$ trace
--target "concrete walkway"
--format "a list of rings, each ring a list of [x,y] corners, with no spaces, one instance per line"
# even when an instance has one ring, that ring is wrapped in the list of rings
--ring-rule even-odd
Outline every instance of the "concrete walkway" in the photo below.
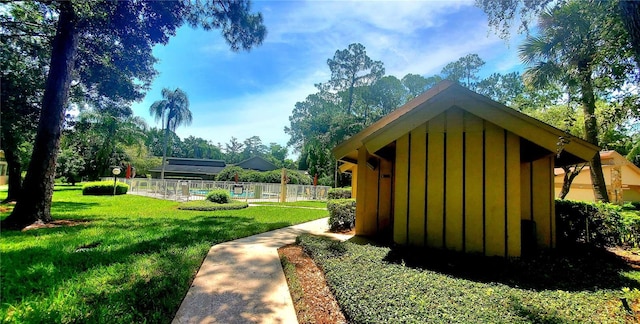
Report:
[[[350,239],[350,235],[328,233],[327,217],[318,220],[215,245],[209,251],[181,305],[172,323],[297,323],[296,314],[276,248],[295,242],[297,236],[304,233],[329,236],[343,240]]]

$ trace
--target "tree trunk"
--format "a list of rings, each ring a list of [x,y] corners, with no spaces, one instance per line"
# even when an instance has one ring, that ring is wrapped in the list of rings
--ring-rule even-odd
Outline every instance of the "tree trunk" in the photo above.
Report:
[[[167,116],[167,120],[166,125],[165,132],[163,140],[163,153],[162,160],[161,175],[161,179],[164,179],[166,162],[166,157],[168,141],[169,129],[169,116]]]
[[[620,13],[623,23],[626,29],[630,36],[631,41],[636,57],[636,61],[640,67],[640,1],[634,0],[623,0],[619,2]]]
[[[3,202],[8,202],[17,201],[19,197],[20,192],[22,183],[21,174],[21,163],[19,155],[17,151],[17,145],[12,141],[16,140],[11,136],[5,136],[5,158],[7,162],[8,166],[8,193],[6,198]]]
[[[559,197],[561,199],[565,199],[570,190],[571,185],[576,176],[581,172],[585,165],[586,164],[578,165],[573,166],[573,170],[571,170],[571,166],[563,166],[562,169],[564,170],[563,185]]]
[[[591,75],[591,70],[587,62],[579,64],[580,84],[582,96],[581,99],[584,117],[585,139],[592,144],[598,145],[598,128],[595,113],[595,98],[593,90]],[[609,202],[608,195],[602,169],[600,154],[596,153],[590,161],[590,173],[593,186],[594,194],[596,200],[602,202]]]
[[[2,227],[20,229],[34,223],[46,223],[52,220],[50,212],[54,183],[56,159],[59,147],[61,128],[68,99],[71,74],[78,45],[78,36],[76,28],[76,17],[72,2],[68,1],[60,1],[60,11],[56,34],[53,39],[49,74],[46,81],[41,113],[31,159],[20,197],[11,215],[3,221]]]

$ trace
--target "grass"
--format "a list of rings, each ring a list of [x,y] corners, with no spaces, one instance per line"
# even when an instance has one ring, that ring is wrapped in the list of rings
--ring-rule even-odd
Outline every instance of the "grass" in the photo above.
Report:
[[[205,211],[230,210],[234,210],[246,208],[249,206],[246,202],[236,200],[232,200],[228,203],[223,204],[215,203],[205,199],[206,200],[198,200],[186,202],[179,205],[178,209],[184,210]]]
[[[327,205],[327,201],[323,201],[311,200],[309,201],[305,201],[287,202],[283,203],[279,202],[256,202],[251,204],[255,204],[260,205],[279,206],[298,207],[302,207],[321,208],[326,209]]]
[[[567,254],[556,252],[542,254],[532,259],[508,260],[421,250],[393,248],[355,241],[349,242],[338,242],[325,238],[302,236],[298,241],[324,271],[328,283],[350,323],[419,323],[442,322],[465,323],[615,323],[634,322],[640,318],[640,271],[629,268],[614,256],[605,251],[591,250],[573,250]],[[625,298],[636,311],[635,319],[624,307],[621,298]]]
[[[52,212],[54,219],[77,220],[80,225],[24,231],[2,231],[0,238],[1,264],[0,275],[2,303],[0,307],[0,322],[30,323],[37,322],[56,323],[85,322],[125,323],[142,322],[167,323],[171,321],[194,276],[211,245],[327,216],[326,211],[262,206],[229,211],[198,212],[177,210],[179,203],[132,195],[112,196],[82,196],[80,187],[63,187],[56,190],[53,197]],[[9,214],[5,212],[0,214],[0,220]]]

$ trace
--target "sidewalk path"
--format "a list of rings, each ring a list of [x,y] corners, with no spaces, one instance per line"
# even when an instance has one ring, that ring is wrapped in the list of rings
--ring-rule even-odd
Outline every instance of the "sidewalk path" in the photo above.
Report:
[[[209,251],[181,305],[172,323],[297,323],[296,315],[277,251],[279,247],[295,242],[297,236],[304,233],[330,236],[343,240],[349,239],[351,235],[328,233],[327,217],[318,220],[215,245]]]

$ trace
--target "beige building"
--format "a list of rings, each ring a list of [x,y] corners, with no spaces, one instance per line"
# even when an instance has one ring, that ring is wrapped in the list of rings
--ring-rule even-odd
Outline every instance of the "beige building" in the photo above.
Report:
[[[631,201],[640,201],[640,169],[617,152],[613,151],[601,151],[600,154],[602,162],[602,167],[609,198],[611,202],[620,204]],[[595,201],[590,174],[589,166],[586,166],[573,181],[566,199],[588,201]],[[556,197],[560,194],[562,188],[564,175],[564,170],[560,168],[555,168],[555,187]]]

